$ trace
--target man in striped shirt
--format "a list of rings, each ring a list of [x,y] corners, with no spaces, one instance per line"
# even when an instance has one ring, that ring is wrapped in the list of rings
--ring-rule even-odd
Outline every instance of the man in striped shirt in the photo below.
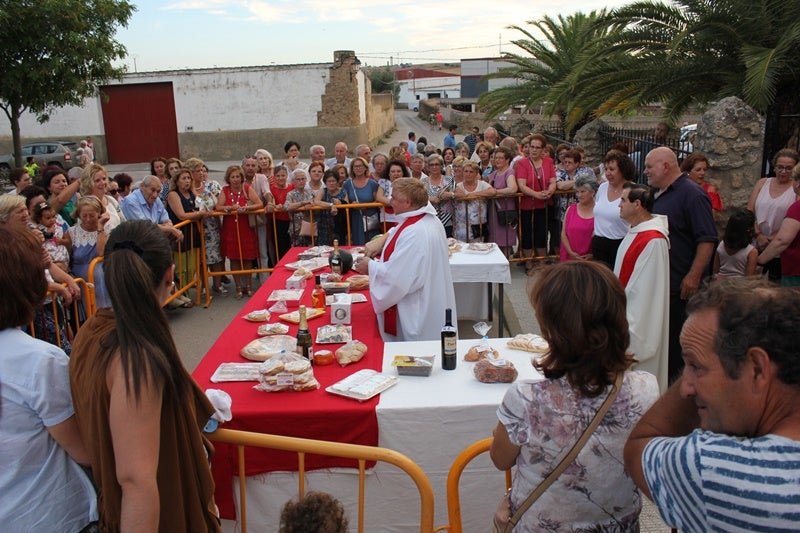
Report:
[[[642,418],[631,433],[625,448],[625,465],[639,488],[655,502],[666,524],[686,532],[727,531],[797,531],[800,520],[800,350],[797,334],[800,329],[800,292],[772,287],[761,279],[733,278],[713,283],[695,295],[688,304],[689,315],[680,337],[685,365],[682,376]]]

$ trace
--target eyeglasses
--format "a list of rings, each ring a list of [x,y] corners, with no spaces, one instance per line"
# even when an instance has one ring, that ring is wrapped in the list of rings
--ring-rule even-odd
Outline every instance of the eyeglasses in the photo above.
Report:
[[[789,166],[777,165],[774,169],[778,172],[787,172],[792,171],[794,167],[793,166]]]
[[[108,192],[113,195],[118,193],[119,191],[119,189],[115,188],[113,189],[109,189],[109,191]]]

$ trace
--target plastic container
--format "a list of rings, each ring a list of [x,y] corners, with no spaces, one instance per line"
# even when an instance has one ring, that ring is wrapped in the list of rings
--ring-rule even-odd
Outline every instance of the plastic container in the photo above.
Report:
[[[401,355],[393,357],[392,366],[396,367],[398,375],[427,377],[431,375],[435,356],[414,356]]]

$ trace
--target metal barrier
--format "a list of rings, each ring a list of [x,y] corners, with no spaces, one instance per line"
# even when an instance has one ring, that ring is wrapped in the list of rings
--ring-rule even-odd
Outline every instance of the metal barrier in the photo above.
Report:
[[[74,297],[71,304],[68,308],[63,307],[58,297],[53,293],[48,291],[45,298],[50,297],[50,304],[40,304],[42,322],[37,329],[36,318],[28,324],[29,333],[32,337],[44,340],[63,349],[64,345],[61,330],[59,326],[59,317],[63,318],[65,333],[74,335],[83,323],[78,317],[81,313],[80,300]],[[81,278],[74,278],[75,283],[82,289],[81,293],[89,296],[83,300],[85,309],[93,308],[93,302],[84,301],[93,299],[93,294],[87,282]],[[52,339],[47,331],[45,312],[46,306],[50,306],[55,326]],[[85,319],[91,316],[87,310]]]
[[[449,525],[439,526],[433,531],[448,531],[452,533],[462,533],[461,508],[459,485],[460,479],[463,472],[467,465],[477,456],[488,451],[491,447],[494,438],[490,437],[476,442],[464,449],[457,457],[452,464],[448,474],[447,485],[447,504]],[[506,488],[510,490],[512,481],[511,469],[505,471]]]
[[[248,446],[296,452],[298,457],[298,482],[300,498],[305,494],[305,454],[312,454],[357,459],[359,464],[358,471],[359,500],[358,509],[358,532],[364,532],[364,507],[366,462],[371,461],[381,461],[397,466],[409,475],[415,483],[420,494],[420,533],[433,532],[434,500],[433,491],[427,476],[417,464],[403,454],[384,448],[265,434],[235,430],[219,429],[207,436],[214,442],[237,445],[238,457],[238,471],[240,494],[240,515],[242,533],[247,532],[247,517],[245,465],[245,457],[244,448]]]
[[[180,241],[172,241],[175,247],[173,258],[175,264],[176,282],[176,291],[168,297],[164,304],[167,305],[183,294],[187,293],[189,289],[195,288],[195,303],[200,304],[201,289],[205,288],[206,277],[202,276],[206,269],[202,223],[197,221],[185,220],[173,226],[184,233],[184,239]],[[98,265],[103,262],[103,256],[99,255],[90,262],[88,273],[88,285],[92,295],[92,305],[96,306],[95,281],[95,271]],[[87,308],[87,315],[91,316],[97,309],[93,307],[90,312]]]

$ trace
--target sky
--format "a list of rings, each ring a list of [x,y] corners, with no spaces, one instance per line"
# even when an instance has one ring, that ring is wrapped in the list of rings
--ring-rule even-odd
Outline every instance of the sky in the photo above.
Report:
[[[137,7],[127,27],[120,29],[116,37],[128,50],[128,57],[123,61],[131,72],[199,68],[328,63],[333,61],[333,50],[353,50],[364,65],[379,66],[402,63],[458,62],[462,58],[497,57],[502,53],[518,50],[510,41],[523,35],[507,26],[514,25],[525,26],[526,21],[539,19],[545,15],[555,16],[625,5],[631,0],[566,0],[559,2],[532,1],[527,3],[515,0],[494,3],[483,0],[441,0],[428,2],[410,0],[131,0]]]

